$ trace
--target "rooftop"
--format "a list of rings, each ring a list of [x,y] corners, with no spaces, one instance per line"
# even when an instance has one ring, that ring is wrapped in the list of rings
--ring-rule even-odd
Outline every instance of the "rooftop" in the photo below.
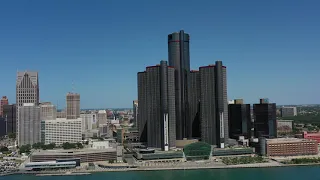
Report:
[[[72,149],[66,150],[62,149],[48,150],[42,150],[33,152],[32,155],[64,155],[81,154],[93,153],[110,152],[116,152],[116,148],[99,149],[85,148],[83,149]]]

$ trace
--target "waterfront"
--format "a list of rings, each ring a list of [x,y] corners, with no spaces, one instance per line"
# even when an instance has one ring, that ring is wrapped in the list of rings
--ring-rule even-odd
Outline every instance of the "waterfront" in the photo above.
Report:
[[[320,170],[320,166],[296,166],[294,167],[285,167],[263,168],[250,168],[228,169],[217,169],[195,170],[178,170],[156,171],[139,171],[117,172],[112,172],[94,173],[90,175],[86,176],[61,176],[57,177],[55,176],[37,177],[33,175],[16,175],[10,176],[0,177],[0,180],[54,180],[58,179],[63,180],[87,180],[92,179],[101,180],[106,178],[116,180],[146,180],[150,179],[155,180],[191,180],[196,179],[207,180],[251,180],[259,178],[259,180],[290,180],[313,179],[315,180],[320,179],[320,174],[318,173]]]

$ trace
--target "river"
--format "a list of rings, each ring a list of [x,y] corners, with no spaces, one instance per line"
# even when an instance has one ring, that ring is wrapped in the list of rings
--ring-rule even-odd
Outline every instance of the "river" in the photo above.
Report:
[[[297,166],[293,167],[285,167],[263,168],[248,168],[226,169],[217,169],[195,170],[179,170],[157,171],[141,171],[119,172],[112,172],[94,173],[90,175],[80,176],[55,176],[37,177],[33,175],[20,175],[6,176],[0,177],[0,180],[68,180],[136,180],[320,180],[320,166]]]

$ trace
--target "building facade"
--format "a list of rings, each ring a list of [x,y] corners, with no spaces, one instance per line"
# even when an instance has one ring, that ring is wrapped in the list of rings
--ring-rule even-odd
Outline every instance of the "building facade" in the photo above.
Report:
[[[24,103],[32,103],[36,106],[40,105],[39,104],[39,85],[38,72],[24,71],[26,72],[18,72],[17,74],[16,87],[16,105],[17,109],[22,106],[23,106]],[[19,117],[21,117],[17,115],[16,124],[16,135],[19,143],[19,138],[22,136],[19,136],[19,129],[20,131],[19,124]]]
[[[226,67],[222,65],[222,61],[217,61],[215,65],[200,67],[200,113],[201,135],[201,140],[207,143],[212,145],[216,145],[221,148],[224,148],[224,145],[228,143],[228,135],[229,137],[228,128],[228,107],[227,92],[226,71]]]
[[[138,118],[137,125],[139,134],[139,138],[140,142],[147,142],[147,100],[147,85],[146,87],[147,79],[147,73],[145,72],[138,72],[137,76],[138,94],[138,101],[139,105],[138,112]]]
[[[133,103],[133,116],[134,120],[133,123],[134,121],[134,126],[137,127],[138,112],[138,100],[134,100]]]
[[[293,130],[293,120],[277,120],[277,132],[280,133],[291,133]]]
[[[274,103],[264,103],[265,101],[260,100],[260,104],[255,104],[253,105],[254,119],[254,133],[255,137],[277,138],[277,131],[276,112],[276,104]]]
[[[244,136],[247,138],[251,138],[251,132],[252,126],[250,108],[250,104],[242,104],[242,102],[239,103],[231,104],[228,105],[229,121],[229,137],[236,139],[238,139],[239,136]]]
[[[60,145],[67,142],[72,143],[77,143],[82,141],[82,119],[80,118],[74,119],[58,118],[55,120],[45,120],[41,121],[41,142],[45,143],[46,144],[54,143],[59,146]]]
[[[56,108],[53,104],[49,103],[42,103],[40,104],[41,114],[41,120],[53,120],[57,118],[57,110]]]
[[[281,114],[281,117],[290,117],[297,116],[297,107],[282,107],[280,110]]]
[[[186,127],[191,124],[190,122],[188,107],[188,91],[190,84],[189,78],[190,70],[190,59],[189,42],[190,36],[182,30],[180,32],[176,32],[168,35],[168,55],[169,65],[175,69],[175,93],[176,125],[177,123],[176,130],[176,136],[178,140],[182,139],[189,136],[188,134],[188,130],[191,127]]]
[[[40,107],[32,103],[24,103],[23,106],[18,107],[18,112],[19,116],[18,117],[20,121],[19,120],[19,125],[18,127],[19,131],[18,138],[18,142],[19,146],[25,145],[29,144],[32,145],[41,141],[40,136],[41,138],[41,132],[40,134],[41,128],[40,111]]]
[[[11,104],[13,105],[4,105],[3,108],[3,117],[6,118],[6,123],[7,127],[6,132],[8,134],[12,133],[16,133],[17,129],[16,122],[17,116],[16,118],[17,114],[17,109],[15,104]]]
[[[66,111],[66,118],[69,119],[76,119],[80,117],[80,94],[74,93],[68,93],[66,96],[66,106],[67,104]]]
[[[318,144],[316,141],[312,140],[301,139],[293,138],[278,138],[276,139],[268,139],[264,142],[266,142],[265,148],[266,146],[266,156],[287,156],[316,155],[318,154]]]
[[[107,112],[104,110],[99,110],[97,114],[97,123],[98,125],[103,124],[107,124]]]
[[[188,92],[189,92],[188,97],[189,106],[188,108],[190,121],[188,121],[187,132],[188,137],[189,139],[200,138],[201,134],[200,129],[201,131],[200,124],[200,75],[199,71],[194,71],[194,70],[190,72],[189,81],[190,79],[190,86]]]
[[[97,115],[94,113],[90,114],[80,114],[80,118],[82,119],[82,132],[89,131],[87,130],[91,130],[93,129],[93,125],[95,121]]]
[[[8,98],[5,96],[4,95],[0,101],[0,117],[3,116],[3,107],[4,105],[8,105],[9,103]]]

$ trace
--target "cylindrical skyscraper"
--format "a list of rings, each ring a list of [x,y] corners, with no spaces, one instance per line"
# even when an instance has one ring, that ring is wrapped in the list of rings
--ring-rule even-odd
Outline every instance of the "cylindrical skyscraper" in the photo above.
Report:
[[[176,32],[168,35],[168,54],[169,66],[174,67],[175,71],[175,91],[176,99],[175,97],[176,115],[176,135],[177,139],[182,139],[187,136],[187,131],[189,123],[188,112],[188,91],[190,84],[188,80],[189,75],[190,71],[190,63],[189,40],[189,34],[184,33],[182,29],[180,32]]]

